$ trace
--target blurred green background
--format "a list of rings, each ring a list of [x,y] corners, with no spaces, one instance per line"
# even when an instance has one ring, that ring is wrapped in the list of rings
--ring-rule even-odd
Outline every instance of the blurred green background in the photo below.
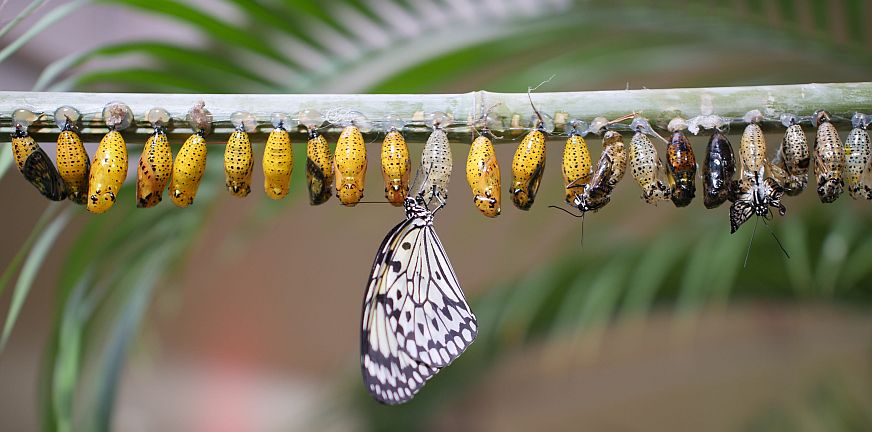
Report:
[[[513,142],[496,146],[503,173],[503,215],[488,221],[472,207],[462,169],[455,167],[448,205],[435,224],[480,322],[479,340],[405,407],[383,407],[370,400],[360,382],[357,350],[361,299],[376,246],[403,213],[389,206],[309,206],[304,192],[303,146],[297,145],[291,197],[272,203],[256,188],[248,199],[237,200],[222,190],[221,147],[210,147],[207,173],[194,207],[179,210],[167,202],[149,211],[135,209],[130,183],[111,212],[96,217],[69,203],[47,204],[10,166],[9,146],[2,146],[0,197],[6,205],[0,263],[7,263],[0,284],[8,344],[0,356],[0,430],[251,431],[304,430],[556,430],[859,431],[872,429],[871,206],[844,196],[832,205],[821,205],[812,189],[785,201],[789,213],[771,224],[792,257],[785,259],[768,233],[759,229],[747,268],[742,266],[751,226],[729,235],[727,208],[704,210],[700,194],[690,208],[645,205],[629,174],[618,186],[608,207],[587,217],[584,248],[579,247],[579,222],[546,206],[563,202],[560,172],[561,139],[553,138],[537,204],[527,213],[510,206],[507,191]],[[4,89],[218,93],[316,93],[522,91],[554,75],[543,91],[693,87],[869,80],[872,69],[872,5],[850,0],[589,1],[547,0],[168,1],[160,0],[33,2],[9,0],[0,5],[0,85]],[[370,156],[367,197],[382,198],[379,159]],[[469,144],[453,143],[455,164],[463,166]],[[690,138],[701,161],[705,137]],[[380,142],[368,144],[369,155],[378,155]],[[130,142],[132,161],[143,143]],[[769,135],[770,154],[781,137]],[[739,130],[730,135],[737,152]],[[595,158],[600,140],[590,139]]]

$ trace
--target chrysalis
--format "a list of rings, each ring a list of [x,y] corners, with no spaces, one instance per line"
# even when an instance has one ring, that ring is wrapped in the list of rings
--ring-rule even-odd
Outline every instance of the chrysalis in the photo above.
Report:
[[[61,177],[66,184],[69,199],[81,205],[87,205],[88,185],[88,180],[90,168],[90,160],[75,126],[81,116],[76,109],[68,106],[62,106],[55,111],[55,122],[61,129],[57,142],[57,166]]]
[[[169,113],[164,108],[152,108],[146,114],[146,119],[155,130],[146,142],[142,152],[138,166],[136,187],[137,207],[142,208],[152,207],[161,202],[163,193],[166,188],[169,178],[172,174],[173,164],[171,149],[165,131],[170,119]]]
[[[190,110],[187,117],[190,125],[194,133],[187,138],[174,161],[169,191],[171,199],[176,206],[184,208],[192,204],[196,195],[205,170],[207,158],[207,148],[204,136],[210,132],[212,127],[211,114],[205,107],[205,103],[201,101]]]
[[[127,105],[119,102],[107,104],[103,111],[102,116],[109,130],[102,139],[96,152],[91,167],[89,177],[89,188],[87,208],[91,213],[103,213],[113,206],[128,172],[128,154],[126,144],[120,132],[130,126],[133,122],[133,113]]]

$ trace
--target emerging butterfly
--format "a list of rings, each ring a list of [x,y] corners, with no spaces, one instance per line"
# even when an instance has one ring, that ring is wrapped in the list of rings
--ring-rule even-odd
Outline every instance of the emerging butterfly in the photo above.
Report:
[[[406,197],[404,203],[406,219],[393,228],[384,239],[375,258],[363,305],[361,337],[361,366],[364,384],[372,396],[379,402],[392,405],[408,402],[430,378],[453,361],[473,342],[477,335],[477,322],[466,301],[458,280],[433,227],[433,214],[444,206],[444,200],[431,213],[424,200],[424,191],[414,197]]]

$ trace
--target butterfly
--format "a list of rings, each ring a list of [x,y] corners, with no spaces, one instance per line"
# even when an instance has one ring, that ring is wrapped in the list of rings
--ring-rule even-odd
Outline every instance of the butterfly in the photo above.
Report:
[[[404,204],[406,219],[390,230],[383,241],[375,258],[363,304],[361,338],[361,366],[364,384],[372,396],[379,402],[392,405],[408,402],[430,378],[457,358],[477,337],[477,322],[466,301],[458,280],[433,227],[433,214],[444,206],[444,201],[431,212],[425,203],[423,191],[415,197],[405,197]]]

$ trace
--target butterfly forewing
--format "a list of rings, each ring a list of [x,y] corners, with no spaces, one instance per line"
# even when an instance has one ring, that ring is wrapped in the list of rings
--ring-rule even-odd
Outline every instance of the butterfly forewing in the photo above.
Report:
[[[470,311],[453,270],[431,224],[428,215],[411,217],[395,227],[384,240],[374,263],[372,274],[364,301],[361,344],[361,362],[365,385],[374,398],[384,403],[395,404],[407,401],[441,368],[447,366],[467,348],[476,337],[477,331],[475,317]]]
[[[22,168],[22,172],[25,178],[29,181],[46,197],[54,201],[60,201],[66,199],[68,193],[66,185],[49,157],[41,148],[36,148],[34,152],[29,155],[25,161]]]

